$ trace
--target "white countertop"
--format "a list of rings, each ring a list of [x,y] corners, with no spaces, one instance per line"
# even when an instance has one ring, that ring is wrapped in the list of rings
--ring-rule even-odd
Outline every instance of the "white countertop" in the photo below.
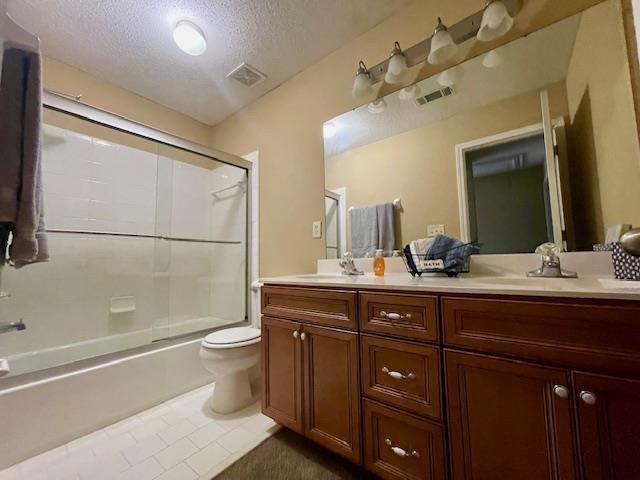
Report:
[[[582,298],[640,300],[640,282],[616,280],[612,278],[585,277],[574,279],[536,278],[528,278],[524,276],[491,276],[463,275],[457,278],[450,278],[439,276],[426,276],[413,278],[410,274],[393,272],[381,277],[376,277],[369,273],[361,276],[349,276],[338,273],[321,272],[316,274],[298,275],[264,278],[259,280],[265,284],[284,285],[300,285],[314,287],[334,287],[429,292],[504,295],[521,295]]]

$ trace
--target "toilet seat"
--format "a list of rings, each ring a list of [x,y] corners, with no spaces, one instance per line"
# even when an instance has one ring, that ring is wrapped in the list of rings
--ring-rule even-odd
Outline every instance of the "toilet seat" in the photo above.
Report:
[[[253,327],[234,327],[216,331],[207,335],[201,344],[203,348],[216,349],[227,349],[243,347],[259,343],[261,339],[261,330]]]

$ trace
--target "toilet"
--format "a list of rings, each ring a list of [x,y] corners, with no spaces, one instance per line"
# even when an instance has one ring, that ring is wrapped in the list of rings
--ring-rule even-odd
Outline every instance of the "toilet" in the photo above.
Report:
[[[249,369],[258,365],[260,358],[260,349],[261,333],[260,329],[246,326],[223,329],[207,335],[201,344],[200,355],[203,366],[214,375],[215,383],[214,390],[210,405],[213,411],[224,414],[232,413],[245,407],[252,403],[253,399],[249,375]]]

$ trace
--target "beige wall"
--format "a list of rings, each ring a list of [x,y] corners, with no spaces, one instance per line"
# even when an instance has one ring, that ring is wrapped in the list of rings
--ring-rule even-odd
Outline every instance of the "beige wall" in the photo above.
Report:
[[[456,115],[440,122],[435,123],[347,151],[327,159],[325,173],[328,188],[346,187],[348,205],[360,206],[387,202],[397,197],[401,197],[404,210],[400,215],[402,246],[412,240],[425,237],[427,224],[446,224],[446,234],[459,237],[460,230],[455,145],[542,122],[539,91],[537,90]],[[565,116],[567,111],[566,94],[563,82],[548,87],[553,117]]]
[[[317,259],[325,256],[324,241],[311,239],[311,222],[324,219],[324,184],[322,123],[357,106],[358,102],[351,98],[353,76],[358,59],[362,59],[371,65],[383,60],[396,40],[405,47],[414,44],[429,35],[438,15],[446,22],[453,23],[480,9],[483,2],[468,0],[430,2],[417,0],[397,14],[299,74],[215,127],[212,136],[212,147],[241,156],[259,149],[261,166],[260,171],[260,272],[263,276],[314,271]],[[527,0],[517,19],[517,26],[500,44],[572,15],[600,0]],[[463,49],[462,55],[470,58],[497,46],[475,42],[471,50]],[[446,67],[435,68],[424,63],[414,73],[420,78],[425,78]],[[386,86],[382,94],[390,92]]]
[[[172,134],[202,145],[208,145],[210,141],[211,127],[192,118],[133,93],[52,58],[44,57],[43,66],[43,73],[44,87],[70,95],[83,94],[82,101],[86,103],[121,115],[141,123]]]
[[[568,129],[569,164],[572,181],[572,197],[576,227],[576,238],[579,249],[590,248],[592,243],[603,241],[605,226],[621,223],[630,223],[640,227],[640,156],[626,45],[623,28],[620,1],[608,1],[583,14],[566,82],[571,124]]]

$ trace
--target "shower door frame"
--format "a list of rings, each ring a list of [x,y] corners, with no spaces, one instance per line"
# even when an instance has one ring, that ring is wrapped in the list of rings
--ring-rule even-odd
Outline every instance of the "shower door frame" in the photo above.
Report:
[[[43,107],[47,109],[76,117],[80,119],[185,151],[207,157],[214,161],[227,164],[244,169],[247,176],[246,198],[245,257],[245,317],[244,321],[236,322],[223,327],[250,325],[253,317],[250,287],[253,278],[257,277],[258,265],[253,265],[252,246],[252,208],[254,191],[253,186],[253,174],[254,163],[241,157],[201,145],[123,116],[82,102],[62,94],[44,89],[42,99]],[[151,343],[167,342],[180,338],[188,338],[200,335],[200,331],[187,334],[163,338]]]

